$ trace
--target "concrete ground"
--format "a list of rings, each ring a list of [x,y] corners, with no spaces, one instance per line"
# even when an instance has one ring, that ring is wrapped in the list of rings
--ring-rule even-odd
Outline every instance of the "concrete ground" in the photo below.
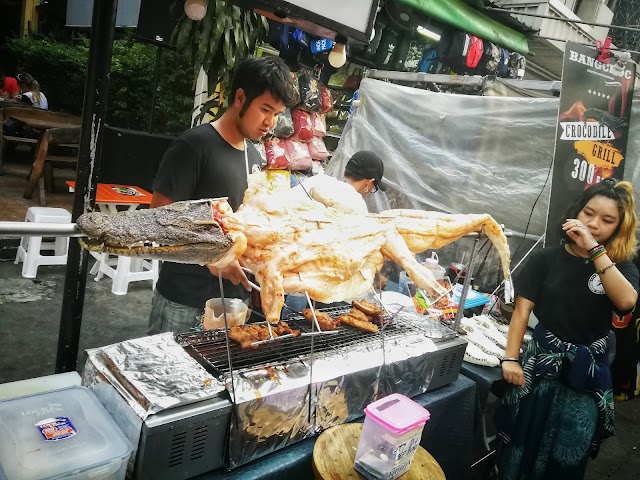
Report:
[[[36,280],[23,279],[19,265],[13,265],[16,241],[5,242],[0,261],[0,365],[0,383],[13,381],[55,373],[55,363],[64,280],[64,266],[41,266]],[[111,293],[111,280],[104,277],[99,283],[88,277],[80,341],[78,371],[81,372],[84,364],[84,350],[144,336],[150,309],[152,293],[150,281],[132,283],[126,296],[116,296]],[[589,480],[615,479],[632,480],[640,478],[640,398],[632,401],[616,403],[616,435],[605,442],[597,459],[591,462],[585,478]],[[37,206],[37,201],[22,200],[22,190],[30,161],[26,153],[22,158],[15,156],[5,167],[5,174],[0,177],[0,221],[22,221],[28,206]],[[56,171],[56,182],[59,186],[60,193],[48,196],[51,206],[71,207],[72,195],[64,191],[64,176],[73,179],[73,172]]]
[[[0,383],[40,376],[54,373],[65,267],[61,266],[41,266],[36,281],[21,277],[21,265],[14,265],[15,249],[19,240],[0,239],[0,327],[3,333],[0,337],[0,349],[3,353],[0,363]],[[84,363],[84,350],[142,336],[145,334],[152,296],[151,281],[133,282],[126,297],[111,294],[111,280],[106,277],[96,283],[91,275],[87,280],[78,369],[80,373]],[[0,181],[0,221],[23,221],[28,207],[40,205],[37,191],[32,199],[23,199],[22,194],[33,158],[32,152],[28,148],[20,147],[8,151]],[[54,169],[55,193],[46,192],[47,206],[65,208],[71,212],[73,198],[63,181],[75,179],[75,171],[71,169]]]

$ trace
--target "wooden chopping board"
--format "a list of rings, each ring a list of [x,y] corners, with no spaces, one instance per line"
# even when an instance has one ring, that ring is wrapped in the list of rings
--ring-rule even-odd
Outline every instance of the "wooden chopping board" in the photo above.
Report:
[[[358,423],[349,423],[330,428],[321,434],[315,444],[313,452],[313,468],[316,480],[358,480],[365,479],[353,467],[363,425]],[[409,470],[398,479],[403,480],[446,480],[443,470],[432,456],[422,447],[418,447]]]

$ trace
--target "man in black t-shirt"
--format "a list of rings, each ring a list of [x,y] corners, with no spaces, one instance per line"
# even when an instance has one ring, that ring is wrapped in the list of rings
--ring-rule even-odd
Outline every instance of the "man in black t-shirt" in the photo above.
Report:
[[[226,197],[234,211],[240,206],[247,184],[247,176],[260,161],[257,150],[245,140],[258,141],[273,128],[279,115],[295,101],[290,71],[279,57],[247,57],[239,66],[233,80],[229,107],[218,121],[198,126],[186,132],[174,142],[164,155],[153,185],[152,208],[180,201],[204,198]],[[164,262],[161,268],[150,315],[148,335],[170,331],[176,333],[188,330],[195,325],[197,316],[202,314],[207,299],[221,296],[217,277],[219,272],[224,280],[224,293],[226,298],[246,298],[250,289],[247,278],[237,261],[221,269],[205,266]]]

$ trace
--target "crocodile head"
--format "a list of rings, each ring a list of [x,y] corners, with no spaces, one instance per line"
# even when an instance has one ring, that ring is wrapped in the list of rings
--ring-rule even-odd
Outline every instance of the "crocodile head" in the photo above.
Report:
[[[232,214],[232,209],[224,199],[208,199],[204,200],[176,202],[163,207],[149,209],[120,212],[116,214],[94,213],[82,214],[77,221],[77,227],[88,237],[79,239],[82,246],[91,251],[151,259],[165,260],[179,263],[208,264],[223,266],[241,255],[246,247],[246,239],[243,233],[236,230],[229,232],[227,226],[226,215]]]

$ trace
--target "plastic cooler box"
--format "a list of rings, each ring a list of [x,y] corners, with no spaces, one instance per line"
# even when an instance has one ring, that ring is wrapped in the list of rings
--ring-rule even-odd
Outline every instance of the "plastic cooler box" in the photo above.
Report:
[[[128,458],[132,452],[132,446],[91,391],[83,387],[77,386],[59,390],[11,399],[0,402],[0,424],[3,428],[3,433],[0,437],[0,480],[82,479],[103,480],[124,480]]]
[[[419,445],[425,423],[431,417],[428,411],[410,399],[400,394],[392,394],[368,405],[365,409],[366,415],[362,432],[355,459],[355,469],[369,480],[393,480],[399,477],[409,469],[414,455]]]

